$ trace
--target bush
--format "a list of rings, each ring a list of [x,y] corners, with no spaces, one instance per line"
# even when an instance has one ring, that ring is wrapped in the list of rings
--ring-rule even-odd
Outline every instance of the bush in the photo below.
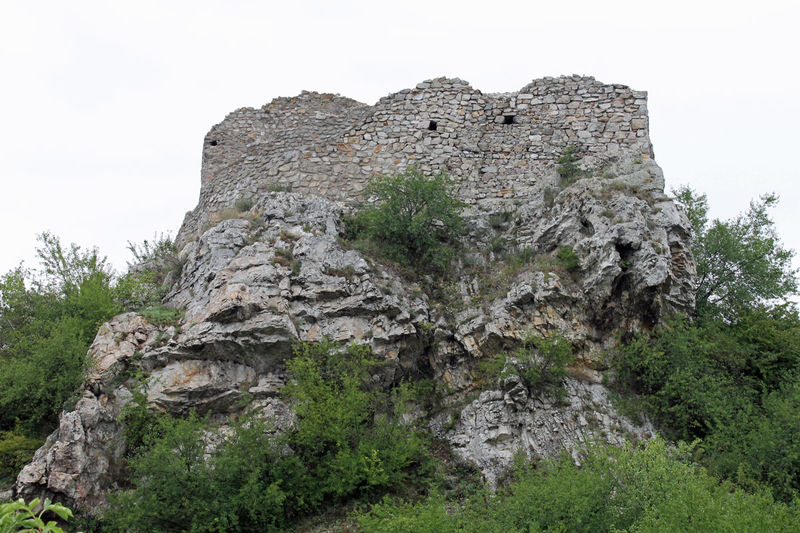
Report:
[[[462,205],[454,196],[451,183],[446,175],[442,173],[429,177],[414,167],[410,167],[401,174],[376,178],[371,183],[367,191],[376,201],[375,205],[364,209],[356,216],[356,220],[346,224],[349,234],[363,235],[379,244],[383,254],[404,265],[415,265],[429,271],[441,274],[447,271],[457,239],[464,232],[464,224],[459,212]]]
[[[21,470],[31,459],[36,451],[44,442],[43,440],[31,438],[11,432],[0,432],[0,487],[13,482],[17,475]]]
[[[139,310],[139,314],[140,314],[149,320],[148,321],[157,326],[163,326],[175,324],[183,318],[184,314],[183,310],[160,305],[156,305]]]
[[[735,324],[712,320],[699,320],[692,323],[676,320],[650,334],[639,336],[617,350],[609,360],[616,373],[615,386],[621,391],[634,392],[637,407],[643,407],[660,426],[665,435],[684,440],[704,439],[702,460],[719,475],[743,482],[747,486],[767,482],[781,499],[789,501],[800,488],[800,444],[791,436],[798,430],[796,413],[800,403],[800,317],[792,310],[777,308],[743,315]]]
[[[568,186],[574,182],[579,177],[582,172],[576,163],[580,160],[580,159],[576,153],[576,148],[570,144],[557,160],[558,165],[556,170],[560,178],[561,184],[563,186]]]
[[[345,349],[329,342],[299,345],[287,366],[291,379],[284,392],[297,414],[297,424],[278,435],[263,420],[248,416],[233,427],[212,455],[202,441],[208,427],[199,419],[153,421],[151,414],[141,405],[126,411],[126,422],[135,424],[125,437],[140,443],[130,460],[133,488],[113,496],[105,525],[115,531],[280,531],[299,517],[350,498],[377,495],[427,476],[429,461],[422,436],[414,427],[394,423],[394,404],[408,401],[406,388],[394,395],[376,390],[370,379],[379,364],[364,346],[355,345]]]
[[[248,197],[244,197],[236,200],[234,206],[237,212],[244,213],[250,211],[255,204],[254,200]]]
[[[690,451],[687,447],[669,448],[663,441],[653,440],[644,449],[592,447],[587,450],[579,468],[570,457],[549,460],[530,468],[519,468],[512,483],[493,497],[485,491],[464,502],[447,502],[435,495],[418,503],[406,505],[387,499],[357,517],[363,530],[377,533],[400,532],[543,532],[547,531],[599,533],[606,532],[702,532],[744,531],[753,532],[796,531],[800,525],[799,509],[774,502],[768,492],[747,493],[719,481],[687,460]]]
[[[170,287],[181,274],[186,259],[179,257],[177,248],[173,240],[167,235],[155,235],[152,241],[145,240],[140,244],[128,242],[128,250],[133,254],[133,261],[128,263],[128,272],[118,280],[116,287],[117,297],[127,310],[138,311],[148,307],[159,306]]]
[[[561,247],[558,251],[556,256],[560,266],[568,272],[575,272],[579,267],[579,259],[577,255],[571,247]]]
[[[39,237],[42,247],[37,249],[44,269],[37,273],[18,267],[0,278],[0,431],[14,430],[32,438],[48,434],[56,424],[58,413],[80,384],[86,364],[87,350],[100,324],[122,310],[112,284],[111,270],[95,249],[86,251],[74,245],[66,250],[57,239],[47,233]]]
[[[566,367],[575,360],[574,349],[570,341],[557,333],[546,337],[534,335],[526,337],[520,347],[507,361],[505,373],[512,372],[509,368],[509,361],[514,373],[518,374],[531,392],[542,389],[555,388],[559,393],[564,391],[560,387],[567,374]]]

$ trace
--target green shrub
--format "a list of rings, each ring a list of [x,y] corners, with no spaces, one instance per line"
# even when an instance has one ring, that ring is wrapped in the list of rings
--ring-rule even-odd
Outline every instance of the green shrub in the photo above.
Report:
[[[546,187],[543,192],[543,202],[546,207],[553,207],[555,199],[558,194],[558,189],[551,187]]]
[[[490,238],[489,245],[489,250],[493,253],[498,254],[504,251],[508,247],[508,243],[505,238],[501,235],[495,235]]]
[[[560,180],[562,186],[567,186],[574,182],[581,174],[582,172],[577,163],[580,159],[576,153],[576,148],[570,144],[557,160],[558,165],[557,170]]]
[[[511,358],[515,371],[523,380],[526,386],[532,391],[547,388],[555,389],[559,393],[564,390],[559,387],[567,374],[566,367],[575,361],[574,348],[570,342],[558,333],[545,337],[534,335],[526,337]]]
[[[165,415],[147,407],[146,397],[142,392],[134,391],[133,400],[123,407],[119,419],[123,426],[123,434],[126,445],[126,455],[131,456],[144,452],[151,446],[163,438],[171,423],[171,419]]]
[[[31,438],[11,432],[0,432],[0,487],[12,483],[18,474],[22,469],[32,458],[35,452],[44,442],[44,440]]]
[[[29,437],[45,436],[56,426],[59,411],[80,385],[87,362],[86,356],[89,345],[101,324],[122,310],[113,287],[110,268],[94,249],[85,251],[74,245],[67,249],[52,235],[44,234],[39,237],[42,246],[38,251],[44,268],[37,274],[20,267],[0,277],[0,431],[13,430]]]
[[[341,268],[324,267],[323,272],[326,275],[338,277],[343,277],[351,281],[356,275],[355,267],[352,265],[347,265]]]
[[[463,502],[448,502],[436,494],[424,500],[408,505],[387,499],[357,516],[360,526],[371,533],[405,532],[490,532],[573,532],[577,533],[630,532],[717,532],[738,531],[757,532],[796,531],[800,525],[799,509],[774,502],[769,493],[760,491],[750,494],[719,481],[687,460],[690,450],[686,447],[670,448],[663,441],[653,440],[642,449],[594,447],[587,449],[578,468],[570,456],[546,461],[533,468],[519,468],[512,482],[493,496],[484,491]]]
[[[798,429],[796,413],[800,403],[800,320],[795,311],[779,308],[742,315],[735,324],[718,320],[674,321],[652,333],[634,338],[611,354],[609,361],[616,374],[615,386],[622,392],[633,392],[637,407],[642,408],[658,423],[663,434],[676,439],[704,439],[702,460],[719,475],[743,482],[750,487],[755,482],[769,484],[777,496],[788,501],[800,490],[800,444],[792,437]]]
[[[464,232],[464,224],[459,213],[462,205],[455,197],[448,177],[442,173],[428,177],[415,167],[410,167],[401,174],[376,178],[371,183],[367,191],[377,202],[359,212],[355,221],[345,223],[347,232],[362,235],[380,244],[379,248],[384,255],[404,265],[414,265],[428,271],[441,274],[447,271],[457,239]]]
[[[574,250],[570,247],[561,247],[558,251],[556,257],[560,266],[568,272],[575,272],[579,267],[579,259]]]
[[[267,192],[280,192],[291,193],[293,189],[292,183],[271,183],[267,185]]]
[[[151,306],[158,306],[166,295],[171,285],[180,276],[186,261],[186,257],[180,257],[175,243],[169,235],[157,234],[151,241],[145,240],[140,244],[128,242],[128,249],[133,256],[133,260],[128,263],[128,272],[117,281],[115,288],[117,297],[121,302],[125,309],[135,311]]]
[[[326,507],[356,497],[379,495],[399,486],[427,478],[429,469],[425,441],[414,427],[392,422],[414,394],[415,387],[401,387],[394,395],[376,390],[370,379],[380,365],[365,346],[354,345],[344,349],[331,342],[298,345],[286,368],[292,378],[283,391],[297,414],[297,424],[278,435],[259,417],[243,417],[209,456],[201,438],[208,426],[193,416],[186,420],[158,420],[153,431],[153,418],[140,404],[126,412],[126,420],[136,427],[126,430],[126,438],[144,443],[130,459],[133,488],[113,496],[105,525],[113,531],[281,531],[298,518]]]
[[[234,204],[234,208],[240,213],[244,213],[250,211],[255,204],[254,200],[249,197],[243,197],[236,200]]]
[[[489,224],[491,228],[498,229],[502,229],[506,226],[513,220],[514,216],[514,212],[509,210],[505,210],[500,212],[490,214],[489,219]]]

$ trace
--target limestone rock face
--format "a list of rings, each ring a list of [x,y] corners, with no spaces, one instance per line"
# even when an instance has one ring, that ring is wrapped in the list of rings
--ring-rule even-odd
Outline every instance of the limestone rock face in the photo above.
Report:
[[[306,93],[295,99],[280,99],[259,110],[239,110],[211,130],[206,140],[200,205],[188,215],[178,239],[182,267],[171,283],[165,303],[186,310],[179,324],[159,328],[135,313],[119,315],[101,328],[89,352],[93,362],[76,408],[62,413],[60,425],[18,477],[15,492],[28,497],[42,493],[90,511],[101,509],[108,493],[119,485],[126,449],[119,413],[140,392],[152,407],[179,416],[195,410],[219,424],[221,434],[230,416],[254,408],[281,430],[294,423],[294,415],[280,393],[287,379],[284,364],[296,341],[363,342],[387,362],[375,379],[386,387],[403,379],[432,378],[444,398],[438,411],[421,415],[432,432],[451,443],[455,452],[479,467],[493,484],[520,450],[534,457],[577,450],[588,440],[616,443],[653,434],[650,425],[637,425],[616,413],[602,384],[603,354],[619,337],[656,326],[668,314],[693,308],[694,265],[689,246],[689,222],[664,193],[664,181],[647,137],[646,94],[580,77],[534,81],[519,93],[485,96],[460,80],[433,80],[383,99],[375,108],[330,95]],[[393,266],[352,248],[344,239],[343,215],[351,213],[368,176],[416,160],[424,170],[445,170],[458,177],[467,229],[449,279],[433,283],[409,281]],[[488,387],[480,377],[480,362],[516,348],[527,335],[555,333],[570,339],[579,357],[564,383],[564,397],[527,389],[518,380]],[[569,143],[578,148],[581,170],[569,183],[559,178],[557,156]],[[233,209],[237,197],[253,201],[246,211]],[[283,177],[297,192],[276,191]],[[572,266],[557,258],[562,249],[575,260]]]
[[[503,389],[485,391],[456,414],[441,413],[432,420],[431,426],[435,434],[449,442],[458,455],[478,466],[488,483],[493,486],[506,473],[516,454],[522,452],[534,457],[543,457],[568,452],[579,462],[581,446],[590,442],[603,442],[619,446],[629,440],[643,440],[651,437],[655,433],[649,422],[643,425],[635,424],[616,413],[608,397],[606,389],[599,383],[596,376],[584,374],[581,379],[567,378],[564,383],[564,397],[554,396],[552,392],[541,392],[533,395],[517,380],[504,383]]]

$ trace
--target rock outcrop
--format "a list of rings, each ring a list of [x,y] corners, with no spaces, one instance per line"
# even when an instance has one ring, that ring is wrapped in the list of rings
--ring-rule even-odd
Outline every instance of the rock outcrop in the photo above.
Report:
[[[259,110],[238,110],[206,137],[200,205],[187,216],[178,238],[182,268],[164,302],[186,310],[180,324],[160,328],[130,312],[103,325],[90,351],[93,362],[81,399],[18,477],[16,491],[21,495],[48,494],[83,508],[100,508],[124,469],[125,442],[119,413],[140,392],[153,407],[179,416],[195,409],[222,424],[248,402],[281,428],[291,424],[294,416],[279,394],[286,380],[284,365],[296,341],[364,342],[387,361],[377,379],[387,385],[404,378],[431,377],[445,396],[440,412],[424,414],[431,431],[450,442],[457,454],[479,466],[489,481],[497,480],[519,450],[536,456],[574,450],[591,438],[612,443],[650,436],[652,428],[635,424],[616,413],[602,384],[602,353],[622,336],[653,327],[668,314],[693,308],[694,266],[689,247],[689,223],[665,194],[662,173],[651,157],[645,94],[579,77],[537,80],[518,93],[485,96],[460,80],[434,80],[390,96],[371,107],[337,96],[306,93],[294,99],[279,99]],[[399,169],[412,162],[429,171],[447,170],[458,182],[468,229],[454,267],[456,274],[433,295],[389,265],[352,248],[343,239],[342,215],[351,212],[370,176]],[[482,390],[479,362],[515,347],[529,333],[565,335],[576,347],[579,358],[565,383],[566,395],[560,400],[508,380],[497,390]],[[569,144],[577,148],[581,170],[570,183],[558,177],[557,158]],[[568,271],[554,257],[561,248],[573,251],[579,263]],[[247,198],[251,205],[236,211],[234,201]]]

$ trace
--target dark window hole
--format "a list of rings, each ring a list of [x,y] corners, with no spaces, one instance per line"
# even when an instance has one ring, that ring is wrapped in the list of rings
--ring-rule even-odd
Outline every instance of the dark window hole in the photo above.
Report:
[[[503,124],[507,125],[514,124],[515,122],[515,116],[513,115],[505,115],[504,118]]]
[[[216,146],[218,145],[218,141],[216,140],[211,140],[210,143],[211,146]]]
[[[430,121],[427,129],[431,131],[436,131],[437,129],[437,122],[435,121]]]

